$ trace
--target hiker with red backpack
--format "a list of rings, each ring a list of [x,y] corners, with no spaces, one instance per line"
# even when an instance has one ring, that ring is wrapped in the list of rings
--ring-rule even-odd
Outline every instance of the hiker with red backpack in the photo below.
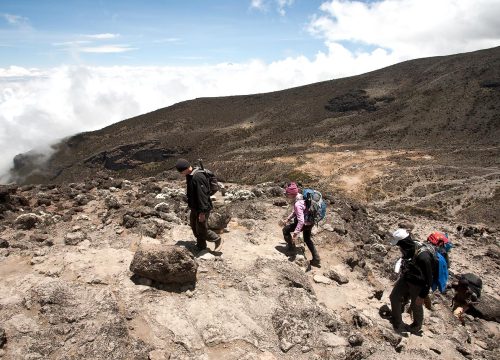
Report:
[[[285,195],[293,204],[293,210],[288,217],[279,223],[283,226],[282,230],[284,238],[287,244],[287,250],[291,255],[295,255],[296,251],[296,240],[301,231],[303,233],[303,237],[306,244],[312,255],[311,266],[320,267],[320,258],[312,239],[312,230],[314,222],[310,215],[310,207],[308,208],[302,194],[299,191],[299,189],[296,183],[292,182],[285,187]]]
[[[409,332],[419,335],[422,330],[423,319],[424,315],[423,306],[425,299],[428,295],[434,283],[434,279],[438,279],[438,264],[435,260],[434,255],[429,248],[418,242],[412,239],[411,235],[404,229],[397,229],[392,235],[391,245],[395,245],[399,246],[402,256],[402,263],[400,271],[400,277],[396,282],[390,296],[392,315],[392,322],[394,329],[398,332]],[[402,318],[402,311],[404,299],[409,297],[411,302],[410,308],[413,315],[413,323],[408,326],[403,323]]]
[[[175,165],[175,169],[186,177],[188,206],[190,209],[190,225],[193,233],[197,241],[197,249],[200,251],[207,249],[207,241],[215,243],[214,251],[219,252],[222,247],[222,238],[213,231],[208,229],[208,221],[213,205],[210,197],[212,194],[211,174],[204,170],[200,161],[200,167],[193,168],[187,159],[178,159]]]

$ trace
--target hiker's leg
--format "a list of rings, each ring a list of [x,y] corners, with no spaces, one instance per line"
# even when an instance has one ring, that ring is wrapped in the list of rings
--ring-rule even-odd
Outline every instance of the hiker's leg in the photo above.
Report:
[[[289,224],[283,227],[282,229],[284,240],[286,241],[287,245],[288,248],[291,249],[295,248],[295,244],[293,242],[291,234],[295,229],[297,224],[294,222],[293,224]]]
[[[394,327],[396,328],[402,325],[402,300],[408,292],[408,285],[405,280],[400,278],[396,282],[392,291],[390,295],[391,308],[392,312],[392,322]]]
[[[409,284],[409,289],[411,300],[411,304],[410,306],[412,311],[413,317],[413,322],[411,325],[412,331],[416,332],[420,331],[422,327],[424,314],[423,305],[417,305],[416,300],[419,294],[423,287],[412,284]]]
[[[320,259],[320,257],[314,244],[312,241],[312,235],[311,237],[312,229],[312,225],[304,225],[303,229],[303,233],[304,241],[306,244],[312,255],[312,260],[318,263],[319,263]]]
[[[217,242],[220,240],[220,236],[216,233],[208,228],[208,221],[210,214],[210,212],[209,212],[207,213],[206,214],[205,221],[202,223],[200,223],[203,229],[201,232],[206,235],[205,236],[206,241],[213,242]]]
[[[200,231],[202,227],[199,222],[198,219],[198,214],[195,210],[191,210],[190,215],[190,225],[193,233],[197,241],[197,247],[200,249],[205,249],[206,247],[206,241],[204,237],[202,237]]]

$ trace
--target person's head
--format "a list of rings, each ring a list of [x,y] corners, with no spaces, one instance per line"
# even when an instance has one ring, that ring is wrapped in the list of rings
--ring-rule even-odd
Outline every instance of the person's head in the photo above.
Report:
[[[288,184],[285,189],[285,195],[288,199],[292,200],[296,198],[296,197],[299,192],[299,190],[296,183],[294,182],[292,182]]]
[[[192,168],[188,160],[180,158],[181,159],[178,159],[175,165],[175,167],[180,174],[186,175],[190,174],[192,172]]]
[[[392,233],[391,245],[395,245],[399,246],[402,254],[403,258],[407,259],[412,257],[415,253],[416,247],[415,242],[412,240],[410,235],[407,230],[400,228]]]

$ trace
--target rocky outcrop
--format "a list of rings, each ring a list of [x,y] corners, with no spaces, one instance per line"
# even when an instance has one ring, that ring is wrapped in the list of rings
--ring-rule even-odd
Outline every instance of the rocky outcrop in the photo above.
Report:
[[[35,214],[31,213],[27,214],[23,214],[19,216],[15,219],[15,223],[19,229],[28,230],[33,228],[39,223],[43,220],[42,219],[41,217]]]
[[[158,141],[148,141],[137,143],[122,145],[108,151],[101,152],[86,159],[84,162],[87,166],[91,167],[102,166],[109,170],[131,169],[139,166],[145,164],[164,161],[169,158],[172,158],[180,155],[178,150],[162,148]]]
[[[188,283],[192,283],[196,281],[197,270],[198,266],[192,254],[186,248],[170,245],[142,245],[136,252],[130,265],[130,270],[136,275],[156,281],[160,283],[169,284],[174,283],[179,284]]]

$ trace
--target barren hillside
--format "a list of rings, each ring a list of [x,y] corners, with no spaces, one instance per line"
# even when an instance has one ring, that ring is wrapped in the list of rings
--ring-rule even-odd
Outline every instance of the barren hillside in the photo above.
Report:
[[[20,182],[63,183],[94,177],[96,173],[131,179],[160,174],[172,166],[176,157],[181,156],[194,160],[200,157],[225,180],[247,183],[288,178],[316,184],[388,210],[404,211],[411,214],[426,214],[435,218],[455,218],[494,226],[498,222],[499,206],[500,72],[500,47],[471,53],[409,61],[363,75],[324,82],[272,93],[218,98],[204,98],[188,101],[120,122],[98,131],[78,134],[57,145],[57,151],[42,170],[34,171],[32,155],[21,155],[16,158],[13,174]]]

